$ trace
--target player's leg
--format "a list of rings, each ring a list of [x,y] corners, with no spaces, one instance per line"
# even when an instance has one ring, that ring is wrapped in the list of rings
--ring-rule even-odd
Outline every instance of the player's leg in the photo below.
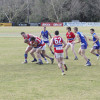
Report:
[[[86,56],[85,53],[85,49],[81,49],[81,54],[86,61],[86,63],[87,61],[86,66],[91,66],[91,64],[89,60]]]
[[[60,58],[56,58],[57,64],[58,62],[58,67],[59,67],[62,73],[62,75],[65,75],[64,72],[61,61],[60,62]]]
[[[27,63],[28,52],[33,48],[31,46],[27,46],[26,50],[25,51],[24,58],[25,56],[25,61],[22,63]]]
[[[88,61],[88,59],[85,54],[85,49],[81,49],[81,54],[86,61]]]
[[[100,49],[97,49],[97,52],[100,56]]]
[[[36,53],[36,49],[35,48],[32,48],[31,52],[30,50],[30,53],[33,58],[32,62],[36,62],[37,60],[34,54],[35,51]]]
[[[41,55],[44,59],[46,62],[47,63],[49,63],[44,54],[45,54],[45,50],[42,50]]]
[[[64,62],[63,53],[61,53],[60,58],[60,60],[62,64],[64,67],[65,71],[69,70],[68,69],[65,63]]]
[[[68,50],[70,46],[70,44],[68,42],[67,45],[65,49],[66,59],[68,59]]]
[[[51,60],[52,65],[54,61],[54,58],[52,58],[46,54],[45,47],[46,46],[43,46],[42,51],[43,55]]]
[[[43,64],[41,57],[41,47],[37,49],[36,52],[38,60],[38,63],[36,64],[41,64],[39,65]]]
[[[97,52],[97,53],[99,56],[97,56],[97,60],[98,59],[100,58],[100,50],[98,47]]]
[[[73,43],[71,45],[71,49],[75,57],[74,61],[75,60],[78,60],[78,58],[76,54],[74,46],[76,45]]]
[[[81,55],[82,57],[81,53],[81,49],[80,47],[78,52],[80,56]]]
[[[90,53],[91,53],[97,56],[98,58],[99,54],[95,53],[96,47],[97,46],[95,46],[91,49]]]

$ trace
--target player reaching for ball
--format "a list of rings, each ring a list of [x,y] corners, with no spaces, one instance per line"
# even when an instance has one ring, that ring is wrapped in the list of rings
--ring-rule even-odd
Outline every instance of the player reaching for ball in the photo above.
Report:
[[[63,58],[64,54],[63,53],[63,49],[66,45],[65,41],[62,39],[63,38],[59,36],[59,31],[55,31],[55,35],[52,39],[49,47],[51,48],[53,44],[54,45],[54,49],[55,59],[57,60],[59,68],[61,69],[62,73],[62,75],[65,75],[63,68],[63,65],[64,67],[67,72],[67,68],[66,64],[64,64]],[[64,45],[63,46],[63,44],[64,44]]]
[[[40,37],[41,39],[41,35],[42,36],[44,43],[48,45],[49,46],[50,45],[49,40],[49,35],[51,39],[52,38],[51,34],[46,30],[46,27],[43,28],[45,29],[41,32]],[[54,54],[54,51],[53,53],[52,48],[50,48],[51,53]]]
[[[29,42],[27,43],[28,45],[25,51],[24,58],[25,56],[25,61],[23,62],[24,64],[27,63],[28,52],[31,51],[32,47]],[[24,43],[25,43],[25,39],[27,39],[29,41],[31,40],[29,39],[36,36],[29,34],[24,33],[26,32],[21,32],[21,34],[24,39]],[[36,56],[32,53],[30,53],[33,58],[33,61],[31,62],[36,62],[38,60],[34,57]]]
[[[94,29],[90,29],[90,33],[92,34],[93,39],[89,39],[89,41],[93,41],[93,47],[90,52],[98,57],[96,58],[99,59],[100,55],[100,45],[99,38],[96,34],[95,32],[94,34],[95,30]],[[97,53],[95,53],[95,50],[97,50]]]
[[[80,32],[79,32],[77,27],[74,27],[74,32],[75,32],[78,39],[78,41],[74,43],[81,43],[81,48],[79,49],[79,53],[82,57],[83,55],[83,57],[86,61],[86,63],[87,61],[86,66],[91,66],[90,60],[86,57],[85,53],[85,49],[86,50],[88,45],[86,36],[84,35]]]
[[[66,34],[67,41],[67,45],[65,49],[66,55],[66,59],[68,59],[68,50],[70,46],[75,57],[74,61],[75,60],[78,60],[78,58],[75,51],[74,46],[75,46],[74,42],[75,40],[75,36],[73,32],[71,32],[71,27],[67,27],[67,31],[68,31]]]
[[[25,43],[31,46],[31,42],[27,39],[25,39],[24,42]],[[43,57],[47,64],[48,63],[49,63],[47,59],[45,57],[41,51],[41,56]],[[31,55],[34,54],[33,50],[32,48],[30,52]],[[36,48],[35,46],[34,49]],[[31,61],[34,62],[36,61]],[[33,46],[31,47],[33,48]]]
[[[31,40],[31,45],[33,46],[33,50],[32,48],[31,53],[32,53],[36,52],[38,60],[37,64],[41,65],[42,64],[43,64],[41,57],[41,51],[43,55],[43,56],[49,58],[50,59],[52,64],[53,64],[54,60],[54,59],[50,57],[47,55],[46,56],[45,49],[45,44],[43,40],[38,37],[32,37]]]

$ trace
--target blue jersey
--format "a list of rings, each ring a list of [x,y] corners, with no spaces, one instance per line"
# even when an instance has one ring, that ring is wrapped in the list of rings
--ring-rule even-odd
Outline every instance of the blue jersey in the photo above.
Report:
[[[49,41],[48,33],[47,29],[46,31],[42,31],[41,34],[43,38],[44,41]]]
[[[81,32],[77,32],[77,33],[79,36],[81,41],[81,45],[87,44],[86,40],[84,36]]]
[[[97,40],[94,36],[97,34],[95,33],[94,32],[92,36],[93,38],[93,42],[95,42]],[[96,46],[100,46],[99,40],[93,45]]]

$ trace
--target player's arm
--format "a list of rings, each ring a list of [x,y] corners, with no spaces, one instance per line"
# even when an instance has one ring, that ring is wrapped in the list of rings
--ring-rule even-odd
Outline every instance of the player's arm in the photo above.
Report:
[[[32,37],[37,37],[31,34],[29,35],[32,39]]]
[[[53,37],[51,35],[48,31],[48,35],[50,36],[51,39]]]
[[[63,45],[64,43],[63,48],[67,45],[65,41],[63,39]]]
[[[75,43],[80,43],[81,41],[79,35],[77,34],[78,41],[74,43],[77,44]]]
[[[34,43],[30,42],[30,45],[33,47],[37,47],[38,43],[35,41]]]
[[[96,42],[95,40],[93,44],[95,44],[99,39],[97,35],[94,35],[95,39],[96,37]]]
[[[53,42],[53,38],[52,38],[50,43],[49,48],[52,48]]]
[[[86,40],[88,46],[88,44],[87,37],[84,35],[85,40]]]
[[[74,39],[75,42],[76,38],[76,37],[74,33],[72,34],[74,35],[72,35]]]
[[[42,35],[40,33],[40,39]]]
[[[89,39],[89,41],[93,41],[93,39]]]
[[[87,38],[84,34],[84,37],[87,43]]]

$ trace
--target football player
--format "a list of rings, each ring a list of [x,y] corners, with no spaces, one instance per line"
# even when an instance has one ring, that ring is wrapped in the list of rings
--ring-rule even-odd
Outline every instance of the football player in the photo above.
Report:
[[[23,62],[24,64],[27,63],[28,52],[31,51],[32,47],[28,41],[28,45],[25,51],[24,58],[25,56],[25,61]],[[21,32],[21,34],[24,39],[24,43],[25,43],[25,39],[29,40],[30,42],[30,38],[35,37],[34,35],[30,34],[26,34],[25,32]],[[33,58],[33,61],[31,62],[36,62],[37,60],[34,54],[32,53],[30,53]]]
[[[85,52],[85,51],[87,48],[88,44],[86,36],[84,35],[80,32],[79,32],[77,27],[74,27],[74,32],[75,32],[78,39],[78,41],[74,43],[81,43],[81,46],[79,50],[79,53],[82,57],[83,55],[83,57],[86,61],[86,66],[91,66],[90,60],[86,57]]]
[[[49,41],[49,35],[51,39],[52,38],[51,34],[46,30],[46,27],[43,28],[45,29],[41,32],[40,37],[41,39],[41,35],[42,36],[44,43],[48,45],[48,48],[50,44]],[[54,51],[53,53],[52,48],[50,48],[51,53],[54,54]]]
[[[90,29],[90,33],[91,33],[93,38],[91,39],[89,39],[89,41],[93,41],[93,47],[90,52],[98,57],[96,58],[99,59],[100,55],[100,45],[99,38],[95,32],[95,30],[94,29]],[[97,52],[98,53],[95,53],[95,49]]]
[[[65,69],[67,72],[67,67],[63,60],[64,54],[63,53],[63,49],[66,45],[65,41],[62,39],[63,38],[59,36],[59,31],[55,31],[55,35],[52,39],[49,47],[51,48],[53,44],[54,46],[54,50],[55,58],[57,61],[58,65],[62,72],[62,75],[65,75],[63,68],[63,65]],[[63,46],[63,44],[64,44],[64,45]]]
[[[50,57],[47,55],[46,56],[45,49],[45,44],[43,40],[38,37],[32,37],[31,40],[31,44],[34,48],[31,50],[31,54],[32,53],[36,52],[38,60],[38,63],[36,64],[41,64],[39,65],[43,64],[41,57],[41,51],[43,55],[51,60],[52,65],[54,61],[54,59]]]
[[[66,34],[67,41],[67,45],[65,49],[66,55],[66,59],[68,59],[68,50],[70,46],[71,48],[71,49],[75,57],[76,58],[73,60],[78,60],[78,58],[75,51],[74,47],[75,43],[74,45],[75,37],[75,36],[73,32],[71,32],[71,27],[67,27],[67,31],[68,31]]]

